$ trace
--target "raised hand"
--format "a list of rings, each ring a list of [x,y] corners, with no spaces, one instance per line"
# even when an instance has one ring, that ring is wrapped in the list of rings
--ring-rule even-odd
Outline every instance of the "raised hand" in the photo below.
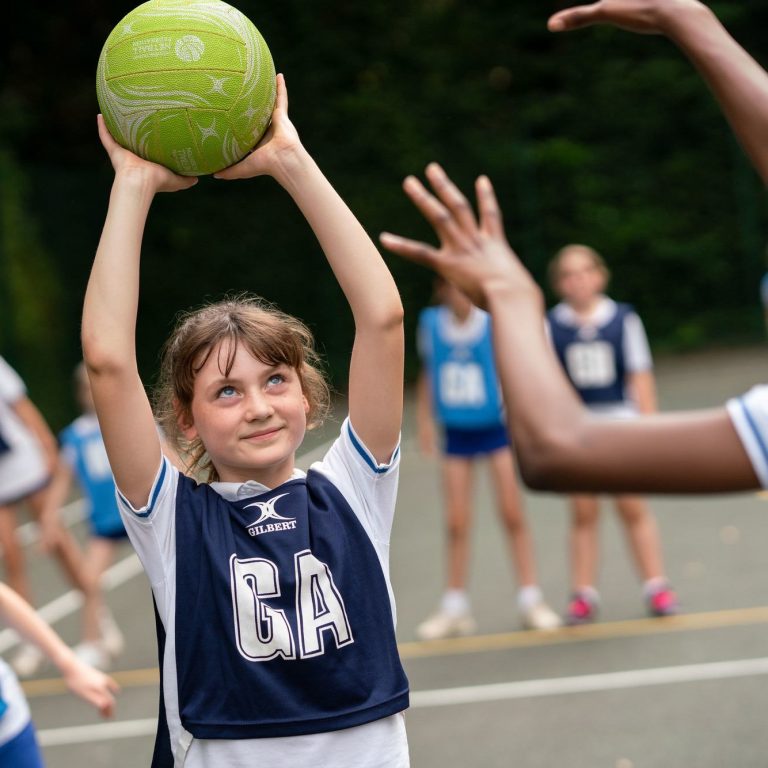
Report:
[[[556,32],[573,30],[596,24],[608,24],[635,32],[649,34],[666,34],[670,19],[687,8],[701,7],[701,3],[694,0],[601,0],[588,5],[581,5],[558,12],[549,19],[548,28]]]
[[[440,248],[389,233],[382,233],[380,237],[383,246],[394,253],[433,269],[462,290],[479,306],[484,306],[488,291],[498,284],[510,289],[539,294],[538,288],[511,248],[504,233],[501,212],[490,180],[485,175],[478,178],[475,184],[479,217],[476,216],[469,202],[438,164],[432,163],[427,167],[426,174],[435,194],[430,193],[419,180],[411,176],[403,184],[404,191],[433,227],[440,242]]]
[[[99,113],[97,120],[99,137],[108,155],[116,175],[136,175],[146,180],[153,192],[171,192],[187,189],[195,185],[199,179],[195,177],[189,177],[176,174],[164,166],[144,159],[118,144],[109,132],[104,121],[103,116]]]
[[[238,163],[213,175],[219,179],[231,180],[249,178],[262,175],[275,175],[295,150],[301,147],[298,133],[288,117],[288,96],[284,76],[277,74],[277,96],[270,126],[261,140],[251,153]]]

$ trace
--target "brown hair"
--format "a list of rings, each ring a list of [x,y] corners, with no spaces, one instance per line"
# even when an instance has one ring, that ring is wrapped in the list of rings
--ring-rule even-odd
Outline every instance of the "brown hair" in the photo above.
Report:
[[[183,313],[163,349],[159,381],[155,395],[156,416],[169,442],[185,456],[190,472],[200,471],[208,482],[218,480],[218,475],[199,437],[187,442],[180,430],[179,419],[185,420],[190,417],[196,375],[206,363],[212,351],[220,342],[231,341],[225,349],[220,349],[219,365],[224,375],[228,375],[234,363],[238,342],[242,343],[255,358],[268,365],[286,364],[297,370],[303,393],[309,404],[307,423],[309,430],[320,425],[328,412],[330,399],[329,387],[321,368],[311,332],[300,320],[284,313],[257,296],[242,294]]]
[[[587,255],[592,261],[594,266],[598,268],[604,275],[606,283],[610,280],[610,272],[603,258],[594,248],[583,244],[574,243],[566,245],[559,250],[550,261],[547,269],[548,279],[552,288],[557,289],[561,264],[565,256],[572,251],[579,251]]]

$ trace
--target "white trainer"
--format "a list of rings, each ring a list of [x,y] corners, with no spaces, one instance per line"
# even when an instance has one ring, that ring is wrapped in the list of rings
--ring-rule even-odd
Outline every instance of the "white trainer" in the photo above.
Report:
[[[110,664],[110,656],[100,643],[96,642],[88,642],[86,641],[79,644],[73,648],[75,655],[83,662],[102,671],[108,671]]]
[[[103,649],[113,659],[117,658],[123,651],[125,646],[124,637],[108,608],[104,608],[100,617],[101,645]]]
[[[416,627],[416,636],[422,640],[432,640],[471,635],[476,631],[476,622],[470,613],[450,614],[439,610]]]
[[[521,619],[524,628],[534,630],[553,630],[562,626],[562,620],[558,614],[550,608],[546,602],[542,601],[521,612]]]
[[[33,676],[43,665],[45,661],[45,656],[41,650],[36,646],[30,643],[25,642],[20,645],[18,650],[10,660],[10,664],[19,678],[25,678]]]

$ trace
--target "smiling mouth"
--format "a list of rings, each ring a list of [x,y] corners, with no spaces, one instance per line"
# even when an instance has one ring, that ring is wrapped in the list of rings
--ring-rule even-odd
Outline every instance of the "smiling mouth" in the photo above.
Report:
[[[244,436],[241,439],[249,441],[259,441],[268,439],[273,436],[277,434],[281,429],[281,427],[274,427],[274,428],[267,430],[259,432],[251,433]]]

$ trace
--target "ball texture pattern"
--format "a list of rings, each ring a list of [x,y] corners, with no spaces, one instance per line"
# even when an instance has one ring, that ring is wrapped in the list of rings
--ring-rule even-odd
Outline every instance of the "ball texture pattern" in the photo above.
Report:
[[[97,71],[97,98],[107,126],[115,141],[144,158],[162,164],[183,175],[202,175],[216,172],[242,159],[259,141],[269,124],[276,97],[275,70],[271,54],[262,36],[246,16],[222,0],[149,0],[128,13],[110,34],[100,55]]]

